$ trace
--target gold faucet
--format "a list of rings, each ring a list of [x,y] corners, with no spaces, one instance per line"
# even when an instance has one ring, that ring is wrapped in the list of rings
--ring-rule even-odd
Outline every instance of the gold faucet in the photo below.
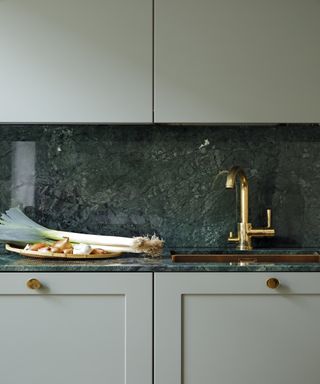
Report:
[[[235,237],[231,231],[229,235],[228,241],[238,243],[237,248],[240,250],[252,250],[252,237],[273,237],[275,234],[275,230],[271,226],[271,209],[267,209],[267,227],[263,228],[258,228],[254,229],[249,221],[248,216],[248,180],[243,170],[239,166],[235,166],[230,169],[227,176],[226,188],[230,189],[234,189],[235,187],[237,176],[239,177],[240,181],[240,205],[241,221],[238,225],[238,233]]]

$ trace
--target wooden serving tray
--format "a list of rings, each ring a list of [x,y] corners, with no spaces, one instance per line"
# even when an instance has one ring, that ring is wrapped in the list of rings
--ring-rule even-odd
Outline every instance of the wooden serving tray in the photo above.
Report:
[[[77,255],[70,254],[66,255],[62,253],[46,252],[33,251],[29,250],[25,250],[22,248],[18,248],[10,245],[9,243],[5,245],[6,250],[12,252],[20,254],[22,256],[35,258],[52,259],[76,260],[76,259],[80,260],[87,259],[87,260],[102,259],[116,258],[122,255],[122,252],[113,252],[102,254],[75,254]]]

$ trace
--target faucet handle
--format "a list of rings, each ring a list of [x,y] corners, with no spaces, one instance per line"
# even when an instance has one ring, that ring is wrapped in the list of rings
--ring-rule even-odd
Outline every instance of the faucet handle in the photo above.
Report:
[[[233,232],[229,232],[229,234],[228,241],[231,242],[238,242],[239,240],[239,236],[234,236]]]
[[[267,227],[268,229],[271,228],[271,222],[272,216],[271,209],[267,209]]]

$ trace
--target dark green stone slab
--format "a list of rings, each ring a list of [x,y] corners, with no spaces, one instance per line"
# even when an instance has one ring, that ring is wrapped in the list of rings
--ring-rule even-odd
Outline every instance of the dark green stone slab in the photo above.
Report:
[[[244,168],[249,178],[250,192],[250,217],[254,226],[264,226],[266,222],[265,208],[272,208],[276,238],[255,239],[255,247],[320,247],[320,125],[216,126],[164,125],[119,126],[109,125],[1,125],[0,129],[1,160],[0,165],[0,211],[16,205],[22,206],[28,215],[42,224],[52,228],[89,233],[131,236],[156,233],[165,239],[168,248],[194,247],[226,248],[229,231],[235,230],[238,212],[235,190],[225,190],[225,170],[236,164]]]
[[[22,257],[18,255],[3,252],[0,256],[0,272],[320,272],[320,263],[263,264],[255,264],[244,266],[240,266],[236,264],[214,263],[173,263],[167,254],[160,258],[151,258],[138,255],[137,256],[127,255],[114,259],[87,261],[42,260]],[[318,249],[292,249],[270,250],[269,248],[268,253],[298,254],[305,253],[318,253]],[[267,254],[266,250],[257,250],[251,254]],[[181,249],[182,252],[198,252],[198,249]],[[235,253],[231,250],[224,250],[227,253]],[[220,254],[223,250],[219,250]]]

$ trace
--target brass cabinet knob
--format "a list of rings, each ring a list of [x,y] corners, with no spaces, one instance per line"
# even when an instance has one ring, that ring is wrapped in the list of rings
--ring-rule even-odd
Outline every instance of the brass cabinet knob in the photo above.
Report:
[[[41,283],[38,279],[34,278],[30,279],[29,279],[26,284],[28,288],[33,289],[40,289],[41,287]]]
[[[279,287],[280,283],[278,279],[276,278],[269,278],[266,282],[267,287],[269,287],[271,289],[275,289]]]

